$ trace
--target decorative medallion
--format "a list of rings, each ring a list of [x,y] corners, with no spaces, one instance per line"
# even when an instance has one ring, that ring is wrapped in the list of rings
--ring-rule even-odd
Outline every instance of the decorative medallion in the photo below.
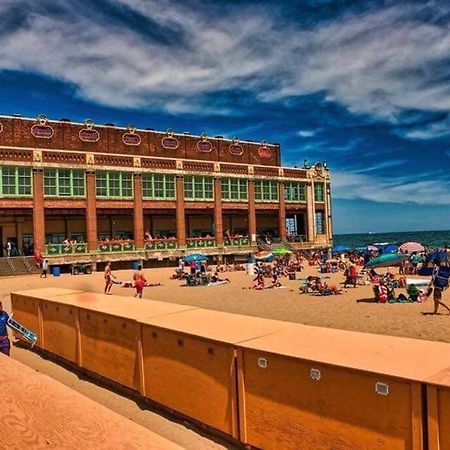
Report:
[[[137,146],[141,144],[141,139],[140,135],[134,133],[136,129],[133,125],[129,125],[127,128],[128,131],[122,135],[122,142],[127,145]]]
[[[211,152],[213,147],[211,142],[207,139],[207,134],[205,133],[204,132],[201,136],[201,140],[197,142],[196,146],[198,151],[207,153]]]
[[[161,140],[162,146],[166,149],[177,149],[179,145],[178,139],[173,136],[173,131],[169,129],[166,133],[166,136],[162,138],[162,142]]]
[[[232,155],[238,156],[243,154],[243,148],[241,144],[240,145],[239,140],[236,136],[235,138],[233,138],[232,144],[229,146],[229,150]]]
[[[262,141],[262,145],[258,150],[258,154],[260,158],[271,158],[272,154],[270,149],[267,145],[267,143],[266,141]]]
[[[94,125],[95,125],[93,121],[89,119],[87,119],[84,123],[85,127],[79,131],[79,137],[81,141],[86,142],[97,142],[100,138],[99,132],[97,130],[93,129]]]
[[[0,133],[4,132],[3,131],[3,125],[4,124],[0,123]]]
[[[40,114],[37,118],[38,123],[33,125],[31,128],[31,133],[34,137],[38,138],[51,139],[54,133],[54,129],[49,125],[46,124],[48,120],[46,116],[42,114]]]

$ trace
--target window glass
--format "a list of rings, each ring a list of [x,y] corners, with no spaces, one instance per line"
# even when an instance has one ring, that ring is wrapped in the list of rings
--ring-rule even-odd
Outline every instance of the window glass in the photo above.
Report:
[[[278,201],[278,182],[274,180],[255,180],[255,200],[261,202],[274,202]]]
[[[184,181],[185,199],[190,200],[213,200],[214,198],[213,178],[206,176],[200,176],[195,175],[191,176],[185,176]]]

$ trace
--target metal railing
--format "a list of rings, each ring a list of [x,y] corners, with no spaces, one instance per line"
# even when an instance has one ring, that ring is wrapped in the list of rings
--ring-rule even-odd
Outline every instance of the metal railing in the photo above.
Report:
[[[32,271],[31,265],[29,263],[22,250],[18,250],[18,254],[21,260],[25,267],[26,267],[27,271],[31,273]]]
[[[10,257],[8,256],[5,258],[8,265],[12,273],[16,273],[16,269],[15,266],[12,261]]]
[[[167,239],[158,239],[146,240],[144,243],[144,248],[149,251],[156,250],[156,251],[171,250],[177,249],[178,245],[177,240],[176,238],[169,238]]]
[[[307,236],[305,235],[291,235],[287,236],[287,241],[293,243],[300,243],[307,242]]]
[[[124,241],[115,241],[99,242],[97,248],[101,253],[118,252],[124,252],[135,251],[136,249],[134,241],[128,240]]]
[[[237,237],[229,239],[225,239],[224,244],[226,246],[246,246],[250,245],[250,241],[248,237],[244,236],[246,237]]]
[[[45,254],[50,256],[54,255],[75,254],[79,254],[88,253],[87,247],[87,243],[78,243],[74,244],[45,244]]]

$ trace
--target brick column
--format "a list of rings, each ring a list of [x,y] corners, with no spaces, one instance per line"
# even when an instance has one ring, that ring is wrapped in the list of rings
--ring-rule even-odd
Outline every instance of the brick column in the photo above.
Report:
[[[255,196],[255,186],[253,180],[249,180],[248,185],[248,209],[249,207],[248,216],[248,229],[249,239],[251,244],[256,244],[256,219]]]
[[[285,194],[284,183],[280,181],[279,186],[279,208],[278,221],[279,237],[283,240],[287,239],[286,226],[286,219],[285,198]]]
[[[215,240],[218,247],[223,247],[223,220],[222,216],[221,179],[216,177],[214,180],[214,188],[215,202],[214,213],[215,235]]]
[[[186,234],[185,211],[184,188],[184,176],[177,176],[176,179],[176,232],[178,244],[179,247],[186,247]]]
[[[308,183],[306,188],[307,194],[307,238],[308,242],[315,242],[315,213],[314,190],[314,183],[312,180],[310,185]]]
[[[326,218],[325,216],[326,228],[327,236],[329,241],[331,242],[333,238],[332,225],[331,201],[331,190],[330,185],[329,183],[325,183],[325,210]]]
[[[142,178],[141,174],[136,173],[133,178],[134,182],[134,240],[136,249],[144,249],[144,223],[143,210],[142,187]]]
[[[45,220],[44,201],[43,170],[41,169],[33,169],[33,237],[34,249],[44,253],[45,247]]]
[[[87,171],[86,174],[86,225],[88,252],[96,251],[98,243],[97,222],[96,194],[96,180],[94,171]]]

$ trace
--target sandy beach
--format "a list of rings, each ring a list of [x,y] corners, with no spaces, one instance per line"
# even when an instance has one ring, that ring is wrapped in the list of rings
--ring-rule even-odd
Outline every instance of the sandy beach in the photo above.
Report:
[[[143,301],[149,299],[196,306],[204,308],[294,322],[317,326],[440,341],[450,342],[450,317],[442,310],[442,316],[425,316],[420,313],[432,310],[432,301],[428,299],[425,303],[403,304],[374,304],[372,285],[347,288],[343,295],[319,297],[299,293],[300,280],[281,279],[284,288],[261,291],[248,290],[252,278],[244,272],[231,272],[224,275],[231,280],[231,284],[214,287],[183,287],[184,282],[169,279],[175,270],[169,268],[144,270],[150,283],[159,283],[163,285],[144,289]],[[202,435],[198,429],[159,412],[144,409],[134,401],[84,378],[49,360],[44,359],[36,353],[17,346],[12,347],[12,357],[42,373],[46,374],[143,426],[188,449],[205,449],[234,448],[228,443],[208,435]],[[64,274],[59,277],[41,278],[37,275],[0,279],[0,294],[5,310],[10,311],[9,293],[13,290],[55,286],[103,293],[103,272],[90,275],[73,276]],[[111,292],[116,295],[133,296],[135,290],[115,285]],[[113,271],[119,281],[131,280],[132,271]],[[330,274],[329,284],[339,284],[343,279],[342,273]],[[296,277],[305,277],[309,274],[317,274],[315,267],[308,267]],[[444,301],[450,300],[448,292],[444,292]],[[405,292],[401,288],[396,293]]]

